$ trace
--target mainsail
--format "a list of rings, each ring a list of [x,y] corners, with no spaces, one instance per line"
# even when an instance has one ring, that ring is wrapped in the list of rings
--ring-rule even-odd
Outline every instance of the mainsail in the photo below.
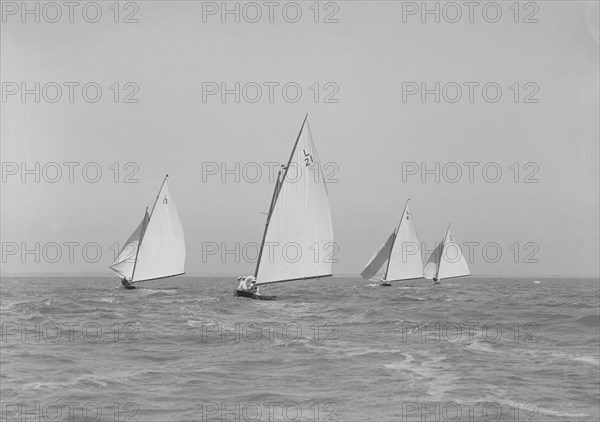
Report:
[[[407,201],[402,218],[397,230],[396,240],[391,251],[385,278],[388,281],[412,279],[423,277],[423,269],[419,242]]]
[[[143,281],[179,275],[184,273],[185,254],[185,243],[183,231],[179,218],[175,202],[170,191],[167,180],[168,176],[164,180],[150,215],[146,214],[141,224],[132,235],[114,263],[110,267],[115,272],[133,283]],[[128,247],[129,243],[135,247]],[[130,253],[134,249],[134,256]]]
[[[450,226],[449,225],[444,243],[444,246],[438,272],[438,279],[443,279],[470,275],[470,271],[468,265],[459,245],[450,230]]]
[[[450,224],[444,239],[436,248],[429,258],[424,270],[424,276],[429,279],[437,278],[439,280],[443,279],[470,275],[470,271],[468,265],[460,247],[450,230]]]
[[[364,279],[370,279],[375,275],[387,260],[387,266],[382,278],[383,281],[396,281],[423,277],[423,271],[419,243],[407,201],[401,220],[397,228],[388,239],[384,245],[379,249],[366,266],[361,274]]]
[[[255,275],[258,284],[263,284],[329,276],[333,273],[329,250],[333,248],[333,232],[329,200],[322,169],[306,116],[288,162],[283,174],[276,184],[260,250]]]

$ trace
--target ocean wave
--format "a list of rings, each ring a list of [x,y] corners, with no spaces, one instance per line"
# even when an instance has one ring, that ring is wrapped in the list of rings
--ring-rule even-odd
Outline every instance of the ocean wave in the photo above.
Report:
[[[593,315],[588,315],[580,318],[576,321],[580,324],[584,326],[591,327],[599,327],[600,325],[600,315],[596,314],[591,314]]]

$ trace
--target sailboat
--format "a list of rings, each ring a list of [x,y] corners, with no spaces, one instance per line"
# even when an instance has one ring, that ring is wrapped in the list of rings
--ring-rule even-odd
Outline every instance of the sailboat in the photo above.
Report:
[[[332,275],[332,262],[322,251],[332,245],[334,240],[329,200],[322,170],[306,114],[287,164],[279,171],[270,204],[254,275],[245,277],[257,286],[269,284],[328,277]],[[251,289],[237,288],[234,295],[264,300],[270,298],[256,293]]]
[[[168,178],[166,174],[150,214],[147,207],[141,222],[126,242],[113,264],[109,266],[121,279],[122,285],[127,289],[136,289],[135,284],[139,282],[164,278],[184,274],[184,267],[186,250],[183,229],[180,222],[176,204],[169,189]]]
[[[445,279],[466,276],[470,275],[470,271],[467,263],[459,245],[454,236],[452,235],[449,224],[445,237],[432,253],[427,262],[424,269],[424,277],[428,279],[433,279],[435,284],[440,284],[440,280]]]
[[[365,279],[370,280],[381,270],[386,262],[385,272],[379,278],[382,286],[391,286],[391,281],[396,281],[420,278],[423,278],[423,269],[418,238],[416,232],[409,208],[409,199],[406,203],[401,219],[399,223],[387,240],[371,258],[361,273],[361,276]]]

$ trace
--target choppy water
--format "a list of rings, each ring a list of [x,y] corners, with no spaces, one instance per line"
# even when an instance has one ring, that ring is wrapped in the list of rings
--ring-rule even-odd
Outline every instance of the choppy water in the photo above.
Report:
[[[404,420],[471,421],[497,420],[516,421],[596,421],[599,416],[599,280],[531,279],[454,279],[437,286],[418,280],[384,289],[359,279],[339,278],[269,287],[268,293],[280,296],[277,302],[262,302],[232,297],[234,279],[180,278],[146,283],[141,290],[125,291],[114,278],[4,278],[1,285],[1,373],[2,421],[40,420],[165,421],[276,421],[400,421]]]

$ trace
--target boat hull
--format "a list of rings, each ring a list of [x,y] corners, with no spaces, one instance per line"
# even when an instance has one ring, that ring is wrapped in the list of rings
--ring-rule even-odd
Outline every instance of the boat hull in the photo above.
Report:
[[[135,289],[138,287],[136,287],[132,284],[127,281],[123,280],[121,280],[122,285],[125,289],[132,290],[130,289]]]
[[[256,300],[265,300],[267,301],[276,300],[276,296],[269,296],[256,294],[252,292],[245,291],[239,290],[235,290],[234,295],[234,296],[239,297],[243,297],[250,298]]]

